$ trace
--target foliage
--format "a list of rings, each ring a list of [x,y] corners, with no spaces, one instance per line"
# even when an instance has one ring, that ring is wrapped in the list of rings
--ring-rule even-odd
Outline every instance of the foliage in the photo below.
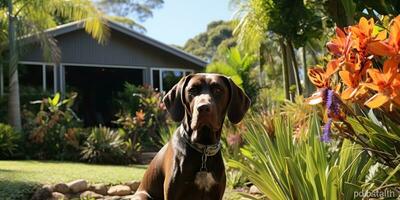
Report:
[[[118,109],[120,112],[129,113],[133,113],[139,110],[140,105],[141,91],[142,93],[144,88],[138,87],[134,85],[127,82],[124,82],[124,87],[122,91],[117,93],[117,97],[113,100],[115,105],[117,105]]]
[[[148,166],[142,165],[119,166],[111,165],[100,165],[71,162],[49,161],[34,161],[30,160],[18,161],[8,161],[0,160],[0,167],[1,171],[0,176],[0,199],[15,200],[30,199],[35,189],[41,185],[48,184],[56,184],[62,182],[68,182],[80,179],[84,179],[91,183],[101,183],[113,185],[127,182],[133,180],[139,180],[143,175],[147,167]]]
[[[226,58],[222,61],[212,63],[208,65],[206,71],[211,72],[223,74],[232,78],[232,79],[239,87],[243,88],[246,93],[254,103],[257,97],[259,88],[258,83],[251,75],[251,71],[256,63],[255,57],[250,55],[241,53],[238,48],[232,47],[234,48],[229,49],[226,54]]]
[[[396,17],[388,28],[389,32],[374,24],[374,19],[361,18],[358,24],[344,29],[336,28],[336,36],[327,45],[333,58],[329,62],[326,69],[318,68],[310,69],[308,75],[319,90],[307,101],[311,104],[322,103],[325,110],[325,119],[324,138],[327,142],[332,128],[339,134],[360,143],[365,148],[371,148],[377,151],[375,155],[384,160],[384,163],[394,169],[399,163],[397,150],[385,148],[386,145],[400,142],[397,125],[400,114],[400,80],[398,52],[398,33],[400,29],[400,17]],[[356,108],[361,114],[366,112],[368,108],[373,109],[369,114],[369,119],[358,116],[352,107]],[[373,130],[378,131],[380,140],[376,141],[375,136],[368,133]],[[382,142],[382,138],[391,138]],[[364,129],[359,129],[360,125]]]
[[[231,159],[236,160],[240,162],[244,162],[240,153],[240,149],[243,145],[243,142],[241,133],[245,132],[246,130],[242,123],[237,126],[235,126],[226,120],[223,126],[223,134],[221,135],[222,153],[224,160],[228,160]],[[247,178],[243,175],[242,171],[237,169],[226,166],[226,170],[227,178],[226,184],[228,189],[233,189],[244,185],[247,180]]]
[[[100,9],[109,14],[112,19],[127,25],[131,28],[136,28],[143,31],[146,29],[133,19],[137,19],[141,22],[145,21],[148,18],[153,16],[153,10],[160,8],[164,4],[164,0],[99,0],[94,2]]]
[[[62,100],[60,94],[57,92],[53,98],[45,98],[31,103],[36,104],[40,104],[40,110],[36,115],[27,110],[24,114],[27,121],[24,125],[24,129],[27,134],[26,139],[28,142],[26,143],[28,150],[26,153],[34,158],[41,159],[77,159],[79,147],[85,137],[84,131],[80,128],[82,125],[71,108],[77,95],[76,93],[72,93],[66,98]]]
[[[124,156],[125,152],[124,147],[124,142],[121,133],[110,129],[111,128],[105,127],[100,126],[98,127],[94,127],[83,145],[81,153],[81,159],[90,163],[120,163],[124,161]]]
[[[172,123],[167,126],[163,127],[160,127],[160,132],[161,144],[163,145],[167,144],[172,137],[174,133],[178,126],[178,124]],[[160,146],[161,148],[161,145]]]
[[[302,46],[305,42],[311,38],[320,36],[322,28],[321,17],[316,14],[310,6],[305,3],[311,3],[298,0],[249,0],[247,1],[239,1],[237,16],[241,19],[235,31],[238,35],[240,43],[241,41],[247,49],[258,48],[260,43],[265,40],[266,37],[271,37],[271,33],[281,36],[294,42],[298,46]]]
[[[13,156],[14,152],[16,151],[18,147],[17,145],[18,141],[20,138],[20,134],[14,131],[12,127],[6,124],[4,124],[0,123],[0,159],[8,158]]]
[[[343,0],[339,1],[333,0],[326,0],[324,4],[325,13],[329,14],[329,17],[335,22],[337,26],[341,27],[345,27],[352,24],[357,20],[362,17],[366,17],[366,16],[377,19],[381,18],[381,16],[386,15],[386,17],[391,16],[397,16],[400,12],[400,2],[396,1],[377,1],[373,0],[353,1],[347,1]]]
[[[314,115],[310,118],[308,128],[302,131],[301,137],[295,140],[293,137],[294,127],[290,117],[278,116],[274,118],[274,132],[270,133],[260,122],[259,114],[254,114],[251,119],[246,120],[247,131],[243,136],[246,144],[240,151],[246,162],[230,159],[227,165],[242,170],[243,174],[254,184],[259,188],[266,198],[271,199],[341,199],[341,195],[353,195],[353,192],[362,190],[362,184],[368,173],[369,167],[373,164],[373,160],[369,159],[366,153],[356,145],[347,140],[344,141],[339,152],[332,152],[329,154],[327,145],[319,141],[320,127],[318,118]]]
[[[355,142],[370,152],[370,155],[382,164],[387,166],[386,172],[390,175],[380,182],[380,186],[372,189],[379,192],[387,184],[398,188],[400,177],[400,156],[399,152],[400,136],[399,116],[400,98],[400,82],[398,46],[398,34],[400,30],[400,15],[390,23],[388,28],[376,25],[373,19],[361,18],[358,24],[342,29],[336,27],[336,36],[327,45],[332,57],[328,63],[326,69],[320,68],[313,68],[309,70],[308,75],[311,81],[319,89],[306,101],[311,105],[322,104],[325,124],[323,130],[322,140],[328,142],[334,137],[345,138]]]
[[[193,38],[188,40],[184,45],[183,50],[199,57],[208,61],[213,61],[220,60],[224,55],[226,49],[236,46],[236,38],[232,34],[234,27],[234,21],[215,21],[208,24],[206,32],[199,34]]]
[[[90,0],[45,0],[39,1],[24,0],[14,2],[15,14],[19,16],[12,16],[17,19],[16,28],[18,30],[17,35],[19,37],[28,35],[36,37],[40,42],[43,48],[45,57],[54,61],[59,59],[59,50],[56,45],[55,40],[42,32],[47,29],[59,25],[59,18],[65,18],[74,21],[85,19],[88,19],[84,24],[85,30],[100,42],[104,42],[108,35],[108,29],[103,25],[106,20],[103,13],[98,10]],[[1,15],[0,22],[3,26],[2,30],[7,30],[8,24],[8,15]],[[0,38],[8,39],[7,32],[0,32]],[[7,13],[6,11],[7,7],[0,7],[0,13]],[[5,44],[5,39],[0,42]]]
[[[121,105],[128,105],[127,110],[123,110],[117,115],[117,119],[114,123],[118,125],[125,133],[125,140],[130,140],[132,150],[131,154],[134,155],[143,147],[148,150],[155,150],[154,147],[162,145],[160,141],[160,132],[162,127],[166,127],[171,123],[167,118],[167,113],[161,99],[161,94],[150,87],[144,86],[137,87],[129,84],[125,85],[124,95],[130,97],[119,100]],[[135,108],[128,103],[139,100],[139,105]]]

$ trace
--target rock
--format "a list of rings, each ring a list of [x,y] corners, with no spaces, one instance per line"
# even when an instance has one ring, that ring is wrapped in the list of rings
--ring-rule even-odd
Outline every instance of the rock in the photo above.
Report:
[[[106,200],[121,200],[121,197],[119,196],[107,196],[103,199]]]
[[[90,185],[89,190],[102,195],[107,195],[107,188],[105,184],[92,184],[94,185]]]
[[[54,192],[56,192],[60,193],[65,194],[69,193],[70,189],[67,184],[63,183],[59,183],[55,185],[54,186]]]
[[[141,182],[137,180],[133,180],[135,181],[131,181],[124,184],[130,187],[132,191],[136,191],[138,188]]]
[[[252,185],[249,190],[249,193],[252,194],[262,194],[262,192],[254,185]]]
[[[95,198],[95,199],[99,198],[103,198],[103,195],[96,193],[92,191],[86,191],[82,193],[81,192],[80,197],[81,199],[88,198]]]
[[[63,193],[57,192],[53,192],[52,195],[51,200],[66,200],[68,199]]]
[[[123,185],[115,185],[117,186],[113,186],[108,189],[108,194],[114,196],[122,196],[131,194],[131,188],[129,186]]]
[[[122,199],[120,200],[134,200],[134,196],[136,195],[130,195],[122,197]]]
[[[76,180],[69,183],[67,185],[71,190],[74,194],[75,193],[81,192],[87,190],[88,186],[88,185],[87,181],[83,179],[78,179],[80,180]]]
[[[39,200],[48,199],[52,197],[52,192],[53,190],[51,186],[47,185],[46,185],[42,187],[37,190],[36,191],[33,195],[31,199],[32,200]]]

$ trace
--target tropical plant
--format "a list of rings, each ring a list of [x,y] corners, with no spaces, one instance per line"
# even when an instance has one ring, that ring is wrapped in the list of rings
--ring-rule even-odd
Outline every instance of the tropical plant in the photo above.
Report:
[[[28,111],[27,112],[27,121],[24,125],[24,130],[28,133],[27,138],[27,148],[29,149],[28,154],[35,158],[42,159],[77,159],[77,152],[84,136],[84,131],[80,128],[82,124],[71,108],[77,95],[76,93],[72,93],[61,101],[61,94],[56,93],[53,98],[45,98],[31,103],[36,104],[40,104],[40,111],[35,115]]]
[[[253,184],[257,186],[267,199],[339,199],[353,199],[354,192],[363,191],[363,183],[374,161],[368,158],[367,152],[362,150],[357,144],[353,144],[348,140],[344,140],[339,151],[328,151],[329,146],[324,143],[321,143],[319,138],[321,134],[319,120],[315,113],[309,120],[308,129],[302,130],[301,138],[294,140],[293,135],[295,128],[289,116],[278,116],[274,118],[274,130],[272,134],[264,128],[260,121],[259,114],[253,114],[251,118],[246,120],[245,123],[248,130],[243,136],[246,144],[241,150],[241,154],[247,162],[239,160],[228,160],[228,166],[241,170],[244,176],[248,178]],[[243,196],[249,197],[249,194],[242,193]]]
[[[373,19],[361,18],[358,24],[342,29],[336,27],[336,36],[327,45],[332,57],[325,68],[315,68],[309,69],[308,75],[311,81],[319,89],[306,101],[311,105],[322,104],[325,124],[323,130],[322,140],[328,142],[335,138],[346,138],[358,144],[368,151],[372,157],[382,164],[388,167],[387,171],[389,175],[375,190],[380,190],[386,183],[393,181],[393,187],[399,186],[400,171],[400,133],[399,118],[400,99],[399,46],[399,39],[398,34],[400,30],[400,15],[390,23],[389,27],[385,27],[385,24],[376,25]]]
[[[159,147],[163,144],[160,140],[162,128],[169,126],[170,122],[167,118],[167,113],[161,99],[161,94],[150,87],[145,86],[136,87],[126,82],[124,92],[120,94],[127,98],[119,98],[118,101],[122,108],[127,108],[122,110],[116,115],[117,119],[113,122],[116,124],[126,133],[125,140],[129,139],[132,144],[133,150],[132,154],[137,154],[139,150],[143,147],[147,150],[155,150],[155,147]],[[134,105],[134,103],[138,103],[138,105]]]
[[[295,53],[295,47],[305,46],[306,42],[313,38],[319,37],[322,29],[322,17],[317,15],[320,12],[315,12],[315,6],[310,6],[314,1],[288,0],[238,0],[238,10],[237,15],[240,21],[234,32],[238,37],[239,44],[246,49],[254,52],[258,52],[259,55],[263,55],[265,50],[277,51],[267,47],[266,41],[271,40],[280,45],[280,50],[282,57],[282,68],[283,84],[286,98],[289,99],[290,95],[289,90],[292,85],[296,85],[297,94],[302,94],[302,88],[298,69],[299,67]],[[260,67],[263,67],[263,56],[259,56],[260,62]]]
[[[93,163],[117,163],[126,162],[127,160],[124,161],[125,145],[122,137],[119,132],[106,127],[98,126],[100,127],[94,127],[88,137],[86,141],[83,145],[81,152],[81,159],[88,162]]]
[[[19,130],[21,129],[21,120],[18,75],[18,55],[20,50],[19,45],[25,45],[23,41],[17,43],[17,39],[28,36],[37,37],[44,51],[45,58],[53,62],[59,61],[59,50],[53,38],[44,32],[47,29],[57,26],[59,19],[63,18],[75,21],[85,19],[84,25],[86,31],[100,42],[104,42],[108,34],[108,30],[104,25],[106,20],[103,15],[94,5],[92,1],[88,0],[27,0],[15,1],[9,0],[5,3],[1,4],[0,11],[0,24],[4,30],[8,29],[8,32],[4,31],[0,31],[0,44],[8,44],[9,56],[9,109],[9,120],[12,126]],[[4,51],[7,48],[3,47],[0,50]]]
[[[17,144],[20,137],[19,133],[15,132],[12,127],[6,124],[4,124],[0,123],[0,159],[2,159],[12,157],[16,150],[17,150],[18,144]]]
[[[241,53],[238,48],[232,47],[227,51],[225,60],[214,62],[207,66],[206,72],[210,72],[223,74],[228,76],[240,87],[244,89],[244,90],[254,103],[256,99],[258,94],[259,88],[258,82],[254,78],[251,74],[251,72],[255,64],[256,60],[254,56],[246,54]]]

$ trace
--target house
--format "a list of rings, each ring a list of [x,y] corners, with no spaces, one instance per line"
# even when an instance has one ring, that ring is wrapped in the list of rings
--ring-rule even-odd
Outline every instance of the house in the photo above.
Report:
[[[112,114],[110,106],[112,99],[116,92],[121,91],[125,82],[137,85],[149,85],[162,91],[167,91],[183,76],[194,72],[201,71],[206,67],[206,62],[190,54],[125,27],[113,21],[108,21],[107,25],[110,30],[110,36],[105,44],[100,44],[84,31],[83,20],[59,26],[45,32],[54,37],[61,51],[61,58],[59,63],[50,63],[45,61],[39,43],[34,41],[27,46],[28,50],[20,59],[20,85],[40,87],[44,90],[64,93],[70,91],[78,91],[80,98],[80,115],[85,119],[88,126],[98,123],[109,122]]]

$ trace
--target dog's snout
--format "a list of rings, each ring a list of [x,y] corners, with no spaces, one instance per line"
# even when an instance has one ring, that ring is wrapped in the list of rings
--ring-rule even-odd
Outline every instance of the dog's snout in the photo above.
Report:
[[[201,113],[209,113],[210,111],[210,104],[204,103],[202,104],[201,104],[197,106],[197,110]]]

